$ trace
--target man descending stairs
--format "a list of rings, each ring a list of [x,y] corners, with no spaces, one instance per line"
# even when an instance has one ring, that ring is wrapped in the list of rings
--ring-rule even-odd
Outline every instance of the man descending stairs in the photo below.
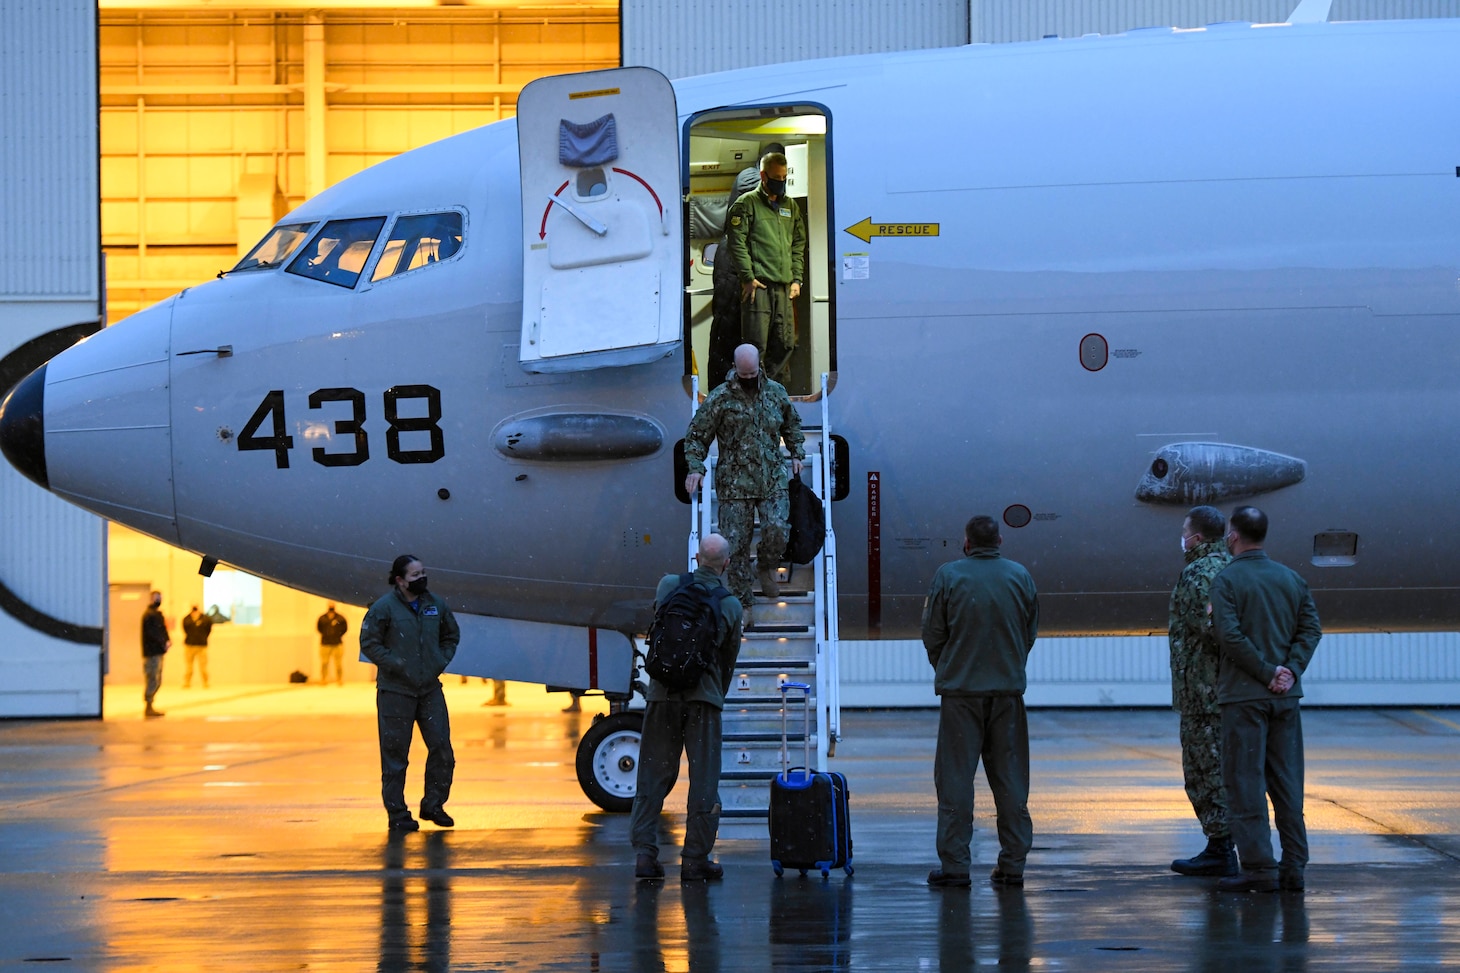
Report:
[[[835,544],[828,513],[824,513],[826,534],[822,549],[808,565],[760,562],[743,573],[760,581],[753,591],[753,616],[747,618],[734,677],[728,689],[723,716],[723,759],[720,792],[724,817],[763,817],[768,813],[770,780],[782,769],[780,684],[789,681],[812,685],[809,721],[794,706],[789,719],[789,748],[795,764],[801,764],[804,743],[809,739],[814,769],[823,771],[833,750],[840,712],[836,689]],[[827,403],[822,395],[822,426],[803,429],[795,421],[796,446],[805,449],[805,465],[776,448],[778,463],[819,497],[829,497],[829,441],[826,437]],[[724,517],[728,505],[721,502],[717,485],[722,464],[718,454],[704,454],[703,496],[690,489],[695,507],[690,546],[711,532],[727,533]],[[767,523],[753,519],[746,527],[745,549],[750,550]],[[692,456],[688,435],[685,455]],[[690,433],[701,420],[698,413]]]

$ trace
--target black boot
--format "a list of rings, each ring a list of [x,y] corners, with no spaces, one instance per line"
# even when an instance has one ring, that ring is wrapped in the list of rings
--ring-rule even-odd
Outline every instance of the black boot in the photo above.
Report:
[[[1172,861],[1171,869],[1180,874],[1191,876],[1230,876],[1237,875],[1239,871],[1238,860],[1231,838],[1210,838],[1205,850],[1193,858]]]

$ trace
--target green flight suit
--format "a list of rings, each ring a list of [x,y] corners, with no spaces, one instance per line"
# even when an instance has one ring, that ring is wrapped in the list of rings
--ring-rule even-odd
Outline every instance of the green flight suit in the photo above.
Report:
[[[1302,871],[1308,860],[1308,845],[1303,811],[1304,761],[1300,707],[1301,679],[1321,638],[1321,625],[1308,585],[1296,572],[1276,562],[1259,549],[1238,554],[1211,582],[1213,625],[1221,652],[1218,700],[1222,708],[1224,781],[1229,803],[1229,824],[1243,872]],[[1285,694],[1273,694],[1268,688],[1280,664],[1293,672],[1296,682]],[[1269,797],[1282,848],[1282,863],[1274,862],[1267,808]]]
[[[1022,876],[1034,835],[1028,805],[1030,765],[1027,717],[1022,696],[1027,686],[1026,663],[1038,631],[1038,599],[1033,579],[1022,565],[1001,556],[997,548],[975,548],[962,560],[945,564],[936,572],[922,615],[922,638],[935,674],[935,692],[941,697],[939,731],[935,762],[935,786],[938,796],[937,851],[944,874],[967,875],[970,869],[976,771],[980,758],[995,802],[1000,850],[997,869],[1007,876]]]
[[[772,377],[784,381],[796,343],[794,315],[789,294],[789,284],[804,282],[807,233],[804,218],[796,200],[784,194],[771,204],[762,185],[736,199],[727,216],[727,243],[740,285],[757,279],[766,287],[754,290],[749,299],[741,304],[741,341],[755,345],[761,354],[766,370]]]
[[[732,372],[725,383],[712,391],[693,417],[685,436],[685,455],[689,472],[705,474],[705,460],[712,442],[719,440],[719,452],[714,487],[719,503],[718,530],[732,545],[726,584],[745,606],[752,604],[754,577],[750,564],[750,551],[757,514],[762,535],[756,552],[761,566],[777,566],[784,553],[789,525],[788,468],[780,449],[783,441],[793,459],[805,460],[804,439],[798,414],[783,386],[760,373],[753,390],[746,390]]]
[[[1180,738],[1185,789],[1207,839],[1222,840],[1229,838],[1226,795],[1222,775],[1220,707],[1217,702],[1219,650],[1208,610],[1211,581],[1231,560],[1224,538],[1203,542],[1185,553],[1186,563],[1170,598],[1168,631],[1174,707],[1180,715]]]
[[[687,862],[705,861],[711,852],[716,839],[720,814],[719,781],[722,745],[722,713],[726,692],[733,676],[741,639],[741,604],[733,594],[722,599],[719,608],[718,667],[706,670],[693,688],[674,692],[652,677],[647,691],[634,799],[630,817],[631,839],[636,853],[658,858],[658,822],[665,799],[677,782],[681,753],[687,757],[689,768],[689,789],[682,859]],[[668,598],[680,585],[681,575],[665,575],[656,589],[656,606]],[[694,572],[694,578],[712,589],[722,584],[720,576],[702,567]]]
[[[418,727],[428,752],[424,775],[424,795],[420,806],[423,816],[443,807],[449,796],[454,774],[454,752],[450,740],[449,714],[439,678],[455,654],[461,630],[444,601],[429,591],[419,596],[415,609],[394,589],[371,605],[360,628],[361,651],[377,668],[377,708],[382,774],[382,799],[390,819],[397,822],[410,816],[403,794],[413,727]]]

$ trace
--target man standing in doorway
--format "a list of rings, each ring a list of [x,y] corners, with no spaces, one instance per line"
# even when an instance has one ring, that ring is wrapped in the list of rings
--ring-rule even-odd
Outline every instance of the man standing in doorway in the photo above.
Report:
[[[1308,850],[1304,813],[1304,756],[1300,709],[1301,679],[1322,636],[1319,618],[1307,584],[1296,572],[1270,559],[1263,549],[1269,523],[1264,512],[1246,505],[1232,512],[1227,541],[1234,560],[1211,582],[1213,624],[1222,655],[1219,679],[1219,701],[1222,713],[1224,781],[1229,803],[1230,827],[1240,861],[1241,872],[1218,881],[1223,891],[1302,890]],[[1274,861],[1267,810],[1270,797],[1281,845],[1282,861]]]
[[[348,624],[345,618],[336,611],[336,606],[332,603],[328,603],[326,612],[317,619],[317,629],[320,639],[321,682],[327,682],[329,670],[332,661],[335,668],[337,684],[343,685],[343,638],[348,630]]]
[[[722,710],[739,651],[741,606],[721,585],[729,559],[730,544],[724,536],[711,533],[701,541],[692,582],[719,594],[714,661],[689,689],[672,690],[652,677],[648,688],[641,737],[636,792],[630,818],[631,838],[636,854],[635,878],[647,880],[663,878],[664,870],[658,859],[658,822],[664,801],[677,781],[682,752],[688,758],[690,782],[681,868],[682,882],[722,879],[723,867],[708,859],[717,838],[720,809],[718,786],[721,766]],[[673,573],[662,578],[656,590],[656,609],[667,602],[680,586],[683,577]]]
[[[706,470],[705,460],[712,441],[719,440],[718,466],[713,486],[719,501],[719,528],[730,544],[728,586],[744,607],[743,627],[752,625],[753,593],[750,550],[757,514],[760,520],[761,537],[757,552],[759,579],[764,596],[779,597],[776,570],[785,551],[789,524],[788,473],[780,450],[783,441],[791,456],[791,475],[799,475],[805,454],[799,416],[784,387],[764,375],[756,347],[748,344],[736,348],[734,372],[724,384],[712,391],[693,417],[685,437],[685,455],[689,472],[684,485],[691,497],[699,488]]]
[[[157,591],[151,591],[149,606],[144,611],[141,623],[141,642],[145,676],[146,680],[144,694],[145,705],[144,716],[149,719],[166,715],[154,707],[153,702],[162,682],[163,658],[171,646],[167,624],[160,610],[162,595]]]
[[[418,727],[428,752],[420,816],[445,828],[455,825],[444,806],[450,793],[454,769],[454,753],[450,740],[449,714],[439,677],[454,656],[461,632],[445,601],[428,590],[425,567],[415,555],[403,554],[394,560],[387,580],[393,589],[375,602],[367,612],[360,633],[361,652],[377,667],[377,702],[383,800],[391,833],[419,831],[419,823],[411,816],[403,794],[414,725]]]
[[[202,613],[198,606],[194,605],[182,622],[184,633],[185,655],[185,672],[183,688],[189,689],[195,662],[197,663],[204,689],[209,687],[207,663],[208,644],[213,621],[210,617]]]
[[[807,235],[804,218],[797,202],[787,195],[788,164],[785,154],[770,151],[761,159],[761,178],[759,187],[738,197],[727,216],[729,250],[741,288],[742,322],[741,340],[754,345],[763,357],[768,374],[784,384],[788,380],[789,361],[796,343],[794,314],[791,302],[799,296],[805,276]]]
[[[989,879],[996,885],[1021,886],[1034,831],[1028,809],[1030,765],[1027,719],[1023,696],[1027,685],[1026,662],[1038,630],[1038,597],[1033,579],[1023,566],[1000,555],[1002,536],[994,518],[979,514],[965,525],[964,558],[938,568],[923,611],[922,638],[935,675],[935,691],[941,698],[934,774],[938,801],[937,850],[941,866],[928,874],[928,884],[937,887],[969,887],[974,807],[974,780],[980,757],[995,802],[1000,852]]]
[[[1180,541],[1185,564],[1170,599],[1168,631],[1174,707],[1180,715],[1180,737],[1185,788],[1208,842],[1206,849],[1193,858],[1173,860],[1171,870],[1184,875],[1221,876],[1237,874],[1238,867],[1227,819],[1227,802],[1222,776],[1221,719],[1217,698],[1220,651],[1210,622],[1210,589],[1212,580],[1231,560],[1225,542],[1226,518],[1213,506],[1192,507],[1184,521]]]
[[[724,383],[733,363],[734,349],[745,339],[741,337],[741,287],[735,263],[730,254],[728,230],[728,213],[741,196],[756,189],[762,183],[757,159],[753,159],[736,177],[726,207],[726,227],[716,251],[713,269],[712,319],[706,376],[708,381],[706,392]],[[784,153],[784,145],[773,141],[759,154]]]

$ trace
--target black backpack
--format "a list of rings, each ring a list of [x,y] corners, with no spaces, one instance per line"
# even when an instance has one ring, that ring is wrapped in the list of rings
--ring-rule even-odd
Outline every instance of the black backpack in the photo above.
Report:
[[[820,498],[796,476],[789,480],[789,527],[785,557],[797,564],[809,564],[821,550],[825,539],[825,524],[824,507]]]
[[[679,577],[679,586],[658,606],[649,631],[645,671],[673,692],[694,688],[705,671],[715,666],[718,641],[720,603],[731,594],[722,584],[710,588],[689,573]]]

